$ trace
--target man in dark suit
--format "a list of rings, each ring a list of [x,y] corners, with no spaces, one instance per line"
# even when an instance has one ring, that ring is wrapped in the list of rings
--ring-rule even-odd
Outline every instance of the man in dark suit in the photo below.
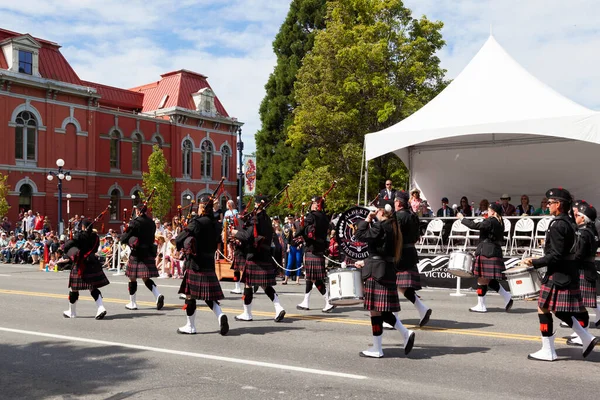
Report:
[[[387,180],[385,184],[385,188],[381,190],[379,195],[381,199],[392,200],[396,197],[395,196],[396,190],[392,188],[392,184],[391,180]]]

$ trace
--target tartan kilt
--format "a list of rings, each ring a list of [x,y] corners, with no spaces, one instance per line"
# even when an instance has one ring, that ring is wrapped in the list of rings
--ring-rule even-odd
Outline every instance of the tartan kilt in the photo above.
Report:
[[[323,255],[317,255],[313,253],[307,251],[305,254],[303,266],[305,275],[305,279],[314,282],[321,280],[326,280],[327,274],[325,267],[325,259]]]
[[[542,284],[538,300],[538,307],[548,309],[552,311],[575,312],[579,312],[581,305],[582,307],[581,294],[579,287],[565,288],[559,288],[554,285],[551,276],[546,284]]]
[[[127,266],[125,276],[132,278],[151,278],[159,276],[158,270],[155,263],[155,258],[149,256],[142,260],[138,260],[138,257],[130,256]]]
[[[193,298],[199,300],[208,300],[217,301],[225,298],[224,296],[218,279],[216,275],[215,271],[193,271],[190,267],[185,271],[183,280],[178,293],[189,295]]]
[[[475,277],[480,277],[486,279],[504,280],[505,278],[502,273],[506,268],[502,258],[498,257],[486,257],[481,255],[477,255],[475,259],[473,267],[473,273]]]
[[[101,265],[97,259],[96,260],[86,264],[81,277],[78,276],[79,266],[75,264],[74,265],[70,272],[68,287],[72,290],[80,291],[83,290],[92,290],[95,288],[100,288],[108,285],[109,282],[103,270]]]
[[[398,288],[412,288],[416,290],[421,290],[422,288],[420,281],[420,274],[416,265],[413,267],[411,267],[404,271],[396,271],[396,284]]]
[[[597,308],[597,300],[596,281],[590,282],[592,281],[587,280],[584,274],[584,270],[580,270],[579,283],[579,289],[580,289],[583,306],[589,308]]]
[[[234,255],[232,263],[230,269],[242,272],[244,269],[246,262],[246,256],[242,254],[238,254],[237,252],[234,252]]]
[[[370,277],[364,281],[364,309],[371,311],[385,311],[394,312],[401,311],[396,283],[394,280],[383,280],[377,281],[372,277]]]
[[[245,266],[244,270],[240,281],[250,286],[255,286],[255,285],[263,287],[276,285],[276,276],[274,267],[271,261],[263,261],[247,260]]]

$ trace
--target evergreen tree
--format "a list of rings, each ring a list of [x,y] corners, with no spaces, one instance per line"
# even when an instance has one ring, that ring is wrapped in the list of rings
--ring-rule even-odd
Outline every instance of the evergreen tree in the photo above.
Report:
[[[155,144],[152,153],[148,158],[149,173],[143,173],[143,187],[144,191],[148,196],[155,186],[157,189],[149,205],[151,207],[153,216],[161,219],[165,217],[171,209],[173,201],[174,181],[171,175],[169,166],[162,150],[159,146]]]
[[[7,198],[10,187],[7,183],[8,176],[0,173],[0,218],[4,217],[7,213],[10,207],[8,203]]]
[[[297,105],[294,96],[294,84],[298,70],[306,53],[312,49],[314,36],[317,31],[324,28],[324,18],[326,14],[326,0],[293,0],[290,5],[289,12],[276,37],[273,44],[274,51],[277,57],[277,64],[266,85],[266,95],[261,104],[259,112],[262,124],[261,130],[257,132],[255,137],[257,149],[257,193],[273,195],[287,183],[301,167],[304,157],[303,146],[292,147],[286,143],[287,139],[286,130],[293,120],[292,113]]]

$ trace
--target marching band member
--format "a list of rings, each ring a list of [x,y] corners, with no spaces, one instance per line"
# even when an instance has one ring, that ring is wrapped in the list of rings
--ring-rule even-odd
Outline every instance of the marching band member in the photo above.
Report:
[[[581,292],[583,307],[594,309],[596,316],[594,323],[596,327],[600,327],[600,309],[597,303],[596,278],[595,257],[598,247],[598,235],[594,223],[597,217],[597,213],[594,207],[584,201],[576,201],[574,209],[575,218],[579,231],[579,237],[575,254],[575,258],[579,263],[579,287]],[[567,342],[568,345],[582,346],[582,340],[575,332]],[[587,330],[587,325],[583,328]]]
[[[252,321],[251,305],[254,292],[252,286],[261,286],[274,305],[275,309],[275,322],[280,322],[284,317],[286,312],[279,302],[278,296],[273,288],[276,284],[275,271],[271,256],[270,249],[273,233],[273,229],[271,221],[263,207],[267,202],[266,196],[255,196],[255,211],[247,228],[232,231],[234,237],[246,245],[248,250],[246,262],[241,281],[245,284],[244,293],[242,297],[244,312],[234,318],[239,321]]]
[[[231,267],[234,271],[234,279],[235,288],[229,292],[232,294],[242,294],[241,286],[240,282],[241,274],[243,273],[246,261],[246,250],[244,245],[245,244],[234,238],[229,238],[233,248],[233,259]],[[238,216],[240,215],[236,213],[236,215],[232,217],[233,224],[232,226],[240,228],[244,228],[244,220]]]
[[[546,192],[551,215],[555,217],[551,222],[547,230],[543,257],[536,259],[529,258],[524,261],[526,265],[532,265],[536,268],[547,266],[547,273],[543,280],[538,301],[538,314],[542,339],[542,349],[527,356],[531,360],[552,361],[558,359],[555,351],[552,312],[561,320],[568,324],[580,336],[583,346],[583,358],[587,357],[599,340],[582,328],[589,324],[589,315],[583,306],[579,286],[579,265],[575,259],[574,248],[576,233],[572,218],[567,214],[571,209],[572,197],[569,191],[561,188],[553,188]]]
[[[505,305],[505,311],[509,311],[513,305],[513,301],[510,294],[500,285],[499,280],[504,279],[502,272],[506,269],[502,256],[502,244],[504,236],[504,222],[501,215],[502,211],[501,206],[496,203],[491,203],[488,208],[488,218],[478,223],[465,218],[460,212],[457,216],[462,224],[473,230],[479,230],[479,242],[475,252],[475,260],[473,270],[474,275],[477,277],[477,285],[478,302],[477,306],[470,308],[468,311],[482,313],[488,312],[485,303],[485,298],[488,287],[497,292],[503,297]]]
[[[373,346],[358,354],[362,357],[368,357],[379,358],[383,357],[382,343],[383,325],[384,321],[402,333],[404,340],[404,348],[405,354],[409,354],[412,349],[415,338],[415,333],[407,329],[393,313],[400,311],[400,306],[396,284],[396,270],[395,266],[400,260],[402,253],[402,233],[395,217],[391,200],[379,199],[378,210],[370,213],[365,220],[359,222],[355,235],[356,239],[368,243],[369,257],[363,262],[356,262],[357,267],[363,265],[362,276],[364,283],[364,308],[370,311],[373,339]],[[377,221],[373,220],[377,217]]]
[[[413,212],[409,205],[409,199],[408,194],[404,191],[397,191],[395,199],[395,216],[399,225],[402,235],[402,257],[397,265],[396,282],[399,292],[414,305],[418,312],[420,319],[419,326],[423,326],[427,324],[431,315],[432,310],[425,305],[416,294],[416,291],[421,289],[420,276],[417,265],[418,261],[418,254],[416,250],[415,245],[420,236],[420,227],[418,215]],[[393,327],[384,322],[384,326],[389,329],[393,329]]]
[[[131,310],[137,310],[136,296],[137,288],[137,278],[141,278],[148,289],[152,292],[156,299],[156,306],[157,310],[162,309],[164,304],[164,296],[160,294],[155,283],[151,278],[158,277],[159,275],[155,262],[156,252],[156,248],[154,244],[156,227],[154,222],[147,215],[147,206],[144,204],[136,209],[136,217],[131,220],[126,230],[121,236],[120,241],[129,245],[131,251],[126,270],[126,275],[129,279],[128,290],[129,288],[130,301],[124,308]]]
[[[302,310],[309,310],[309,304],[310,294],[313,287],[313,283],[324,298],[324,305],[322,312],[327,313],[331,312],[335,307],[329,303],[329,295],[327,286],[324,282],[327,276],[324,253],[328,247],[327,237],[329,225],[329,221],[323,211],[324,207],[324,199],[320,196],[313,196],[311,200],[311,209],[304,219],[304,226],[302,226],[298,235],[303,237],[306,244],[306,251],[304,260],[304,264],[306,285],[304,299],[301,304],[297,305],[297,309]]]
[[[215,225],[216,220],[212,208],[212,199],[208,196],[201,196],[199,203],[199,216],[194,217],[187,226],[176,238],[176,245],[179,250],[183,249],[185,255],[184,270],[184,277],[178,293],[186,295],[185,305],[187,324],[176,331],[181,334],[196,334],[195,318],[197,305],[195,300],[203,300],[214,313],[219,323],[221,336],[227,335],[229,328],[227,316],[222,312],[219,302],[224,296],[218,279],[215,272],[215,258],[220,232],[216,230]]]
[[[99,244],[99,237],[92,229],[91,220],[85,220],[81,222],[83,230],[77,231],[73,239],[66,241],[64,251],[72,261],[72,267],[69,277],[69,310],[63,312],[64,318],[76,318],[76,303],[79,297],[79,290],[90,290],[92,296],[97,306],[97,312],[95,318],[98,320],[103,319],[107,312],[103,304],[102,295],[99,289],[109,284],[109,282],[104,272],[101,264],[95,254],[98,250]]]

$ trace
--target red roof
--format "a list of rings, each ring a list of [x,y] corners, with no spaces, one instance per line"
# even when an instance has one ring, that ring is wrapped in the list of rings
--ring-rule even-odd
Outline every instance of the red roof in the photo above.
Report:
[[[4,55],[3,51],[0,51],[0,69],[4,69],[6,70],[8,69],[8,65],[4,56]]]
[[[179,107],[191,110],[196,110],[196,108],[192,95],[202,89],[210,86],[206,76],[193,72],[185,70],[177,70],[161,75],[161,81],[130,89],[144,94],[143,107],[143,112],[146,112],[158,110],[161,102],[165,95],[169,95],[166,101],[162,108]],[[219,99],[215,96],[215,106],[219,114],[225,117],[229,116]]]
[[[100,105],[103,105],[112,107],[134,109],[142,109],[144,96],[144,94],[133,91],[109,86],[87,81],[82,81],[82,85],[95,88],[101,97],[100,101]]]

